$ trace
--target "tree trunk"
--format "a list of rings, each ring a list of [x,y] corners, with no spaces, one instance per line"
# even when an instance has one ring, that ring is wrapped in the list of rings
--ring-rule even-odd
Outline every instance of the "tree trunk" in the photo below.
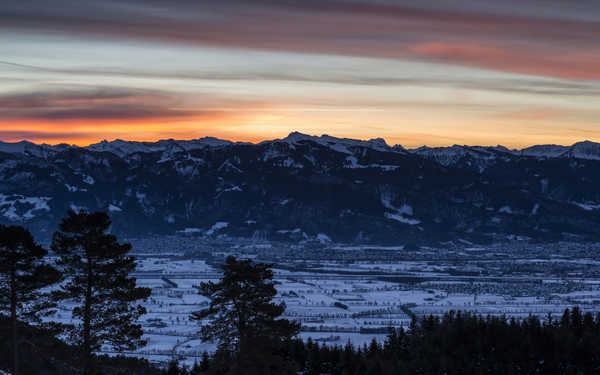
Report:
[[[10,286],[11,292],[10,304],[11,322],[11,342],[13,359],[12,360],[12,375],[18,375],[18,355],[17,332],[17,324],[16,307],[17,303],[16,282],[16,271],[13,265],[11,272]]]
[[[84,308],[83,325],[83,339],[84,373],[86,375],[90,375],[92,371],[91,354],[91,343],[90,339],[91,329],[91,310],[92,288],[92,268],[91,261],[88,257],[87,264],[87,280],[85,300]]]

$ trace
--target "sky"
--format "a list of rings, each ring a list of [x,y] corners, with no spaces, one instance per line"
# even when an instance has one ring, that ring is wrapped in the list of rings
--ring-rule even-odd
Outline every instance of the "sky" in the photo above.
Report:
[[[206,136],[251,142],[284,137],[292,131],[364,139],[382,137],[389,143],[410,147],[461,144],[521,147],[536,144],[569,144],[584,140],[600,141],[600,2],[596,0],[422,0],[418,1],[378,0],[5,0],[0,2],[0,140],[87,145],[105,139],[145,140],[200,138]]]

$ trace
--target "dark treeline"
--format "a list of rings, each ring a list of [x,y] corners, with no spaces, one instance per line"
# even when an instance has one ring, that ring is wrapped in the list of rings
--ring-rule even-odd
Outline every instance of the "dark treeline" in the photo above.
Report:
[[[356,347],[349,343],[344,346],[328,346],[311,341],[291,340],[278,352],[292,362],[294,369],[289,374],[319,375],[324,374],[338,375],[449,374],[600,374],[600,314],[595,317],[588,313],[582,314],[578,308],[566,310],[560,319],[554,319],[550,316],[542,322],[536,317],[532,316],[521,321],[500,317],[489,317],[458,312],[450,312],[441,317],[430,316],[419,323],[413,322],[409,330],[394,330],[381,345],[373,340],[368,346]],[[218,353],[211,358],[206,357],[189,371],[181,370],[177,373],[172,366],[170,374],[233,374],[230,365],[234,359]],[[244,374],[260,374],[245,370]]]
[[[21,322],[18,327],[20,340],[19,349],[19,373],[26,375],[78,375],[83,373],[82,356],[79,347],[67,343],[57,338],[55,331],[50,331],[45,328],[35,327]],[[121,356],[111,357],[94,355],[93,358],[98,367],[103,370],[97,370],[96,374],[102,374],[129,375],[133,374],[146,375],[161,375],[161,370],[145,360]],[[10,335],[6,329],[10,324],[7,318],[0,315],[0,369],[12,373],[11,367],[13,354],[9,339]]]

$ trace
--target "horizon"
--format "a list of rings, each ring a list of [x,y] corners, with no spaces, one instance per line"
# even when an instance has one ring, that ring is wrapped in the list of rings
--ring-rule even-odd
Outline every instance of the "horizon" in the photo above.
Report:
[[[599,144],[600,142],[596,142],[588,139],[582,139],[572,143],[560,144],[553,143],[541,144],[531,144],[520,147],[514,147],[501,144],[474,144],[458,143],[441,146],[433,146],[426,144],[416,146],[408,147],[398,143],[392,143],[383,137],[374,137],[362,139],[360,138],[352,138],[327,134],[320,135],[303,133],[293,130],[285,136],[268,139],[263,139],[256,141],[250,141],[221,138],[209,135],[196,138],[164,138],[152,140],[112,138],[113,139],[100,139],[94,140],[89,143],[73,143],[59,142],[55,143],[37,142],[31,140],[25,139],[10,141],[0,139],[0,143],[9,144],[29,143],[39,146],[47,146],[54,147],[62,145],[73,147],[85,148],[96,144],[117,142],[118,141],[136,143],[155,143],[163,141],[187,142],[201,140],[206,138],[229,142],[236,144],[248,144],[257,145],[266,142],[270,142],[279,140],[283,140],[295,133],[310,137],[329,137],[357,141],[369,141],[381,139],[390,147],[400,146],[408,150],[414,150],[423,147],[436,148],[455,147],[453,146],[464,147],[504,147],[511,151],[519,151],[530,147],[539,146],[551,146],[568,147],[576,144],[589,142]]]
[[[341,137],[363,139],[383,137],[390,143],[412,148],[424,145],[439,147],[461,144],[501,144],[513,149],[539,144],[572,144],[582,139],[600,142],[600,73],[597,37],[600,33],[600,3],[584,0],[573,6],[558,0],[522,2],[511,0],[505,2],[464,0],[425,1],[418,4],[400,4],[387,0],[259,1],[228,0],[199,2],[156,0],[100,3],[88,0],[47,2],[36,0],[26,3],[7,2],[0,4],[0,44],[5,46],[0,63],[0,140],[9,141],[27,139],[37,143],[91,144],[102,138],[154,141],[169,138],[199,138],[205,136],[252,142],[284,137],[291,129],[310,134],[332,133]]]

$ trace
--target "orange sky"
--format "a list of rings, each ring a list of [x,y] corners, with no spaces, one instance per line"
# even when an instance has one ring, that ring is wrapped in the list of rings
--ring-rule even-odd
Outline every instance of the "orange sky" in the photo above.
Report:
[[[126,8],[114,3],[59,0],[52,2],[33,0],[27,3],[11,2],[0,3],[0,140],[15,141],[26,139],[37,142],[86,145],[103,139],[154,140],[168,138],[187,139],[211,136],[238,141],[256,141],[285,137],[290,131],[360,138],[380,137],[405,146],[467,144],[523,146],[545,143],[569,144],[586,139],[600,142],[600,45],[600,2],[578,2],[576,7],[557,0],[524,2],[510,0],[500,3],[490,0],[427,0],[408,6],[389,1],[344,0],[311,2],[266,1],[258,3],[229,0],[194,2],[175,0],[158,8],[143,0],[131,0]]]

